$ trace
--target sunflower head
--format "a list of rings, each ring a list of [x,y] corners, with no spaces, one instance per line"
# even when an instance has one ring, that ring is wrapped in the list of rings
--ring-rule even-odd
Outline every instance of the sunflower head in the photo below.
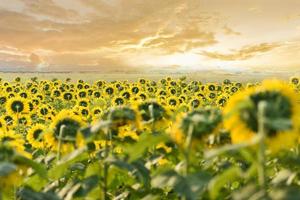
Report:
[[[63,97],[64,100],[68,101],[72,100],[74,95],[73,94],[72,92],[65,92],[62,97]]]
[[[233,96],[229,101],[224,110],[224,114],[228,116],[228,118],[224,124],[227,129],[231,131],[231,136],[234,143],[249,141],[258,131],[259,118],[258,117],[258,107],[261,102],[265,102],[265,116],[266,122],[264,125],[266,135],[269,142],[275,142],[279,137],[285,133],[287,138],[291,137],[295,137],[299,122],[298,121],[297,114],[300,112],[297,97],[297,95],[289,85],[283,82],[274,80],[268,80],[263,82],[261,86],[249,88]],[[287,139],[285,141],[293,141]],[[288,143],[286,146],[290,146]],[[281,147],[285,145],[280,145]]]
[[[29,112],[29,105],[27,100],[23,98],[18,97],[14,97],[10,99],[9,99],[6,104],[6,109],[8,113],[13,114],[25,113]]]
[[[144,102],[140,104],[137,106],[137,110],[138,110],[141,116],[142,120],[146,122],[152,120],[155,122],[159,121],[168,116],[167,115],[165,108],[161,105],[155,101],[147,101],[149,102]]]
[[[299,82],[299,77],[291,77],[290,79],[290,83],[293,85],[298,85],[300,81]]]
[[[46,128],[46,126],[42,124],[37,124],[32,127],[31,127],[26,136],[27,141],[31,144],[32,147],[37,148],[41,148],[41,149],[46,147],[46,142],[45,142],[43,133],[45,132]]]
[[[52,149],[57,150],[57,144],[58,140],[61,140],[63,144],[71,144],[73,147],[78,145],[79,132],[80,128],[84,126],[84,123],[80,117],[76,115],[70,110],[62,110],[61,112],[56,115],[52,122],[50,126],[50,132],[45,135],[46,139],[46,140],[52,148]],[[67,145],[63,147],[63,152],[70,150]]]
[[[120,106],[124,104],[125,103],[125,99],[124,98],[120,96],[115,96],[117,97],[113,98],[113,104],[117,106]]]
[[[138,117],[135,111],[132,109],[128,107],[117,107],[111,109],[103,115],[103,119],[106,120],[110,120],[112,124],[112,127],[115,128],[121,127],[126,125],[133,124],[138,125]]]
[[[189,131],[192,131],[193,136],[200,139],[204,136],[210,133],[212,133],[215,128],[221,122],[222,118],[221,111],[215,108],[201,108],[203,109],[198,109],[193,111],[189,113],[184,117],[182,119],[179,126],[182,131],[184,134],[188,134]]]

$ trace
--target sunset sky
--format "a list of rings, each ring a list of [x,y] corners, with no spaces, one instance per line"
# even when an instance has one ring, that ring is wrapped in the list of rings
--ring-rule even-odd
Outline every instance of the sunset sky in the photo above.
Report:
[[[19,71],[17,70],[34,71],[98,71],[102,72],[127,71],[147,72],[152,71],[164,72],[214,70],[222,70],[227,72],[248,71],[300,71],[300,0],[0,0],[0,70]]]

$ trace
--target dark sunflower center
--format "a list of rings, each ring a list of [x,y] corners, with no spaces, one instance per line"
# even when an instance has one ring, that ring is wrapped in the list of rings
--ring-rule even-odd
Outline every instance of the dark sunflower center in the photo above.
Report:
[[[0,97],[0,104],[4,104],[6,101],[6,97]]]
[[[23,118],[19,118],[19,120],[18,120],[20,124],[22,124],[26,125],[28,121],[27,120],[26,118],[22,117]]]
[[[81,101],[79,104],[81,105],[79,106],[87,107],[88,105],[89,104],[85,101]]]
[[[243,108],[241,111],[240,116],[241,120],[245,122],[248,127],[249,128],[253,131],[257,133],[258,131],[258,116],[257,118],[258,106],[259,102],[263,101],[267,101],[267,106],[265,112],[265,117],[269,122],[273,122],[279,119],[282,120],[290,120],[292,113],[291,108],[291,104],[288,98],[284,96],[278,92],[270,91],[265,91],[267,92],[262,92],[256,93],[250,96],[250,100],[253,102],[254,108],[252,107]],[[270,136],[275,136],[279,129],[273,126],[268,123],[266,123],[265,128],[266,126],[267,134]],[[289,127],[289,129],[291,128],[293,127]]]
[[[72,94],[70,93],[65,93],[64,96],[63,96],[65,100],[71,100],[72,98]]]
[[[177,102],[175,99],[170,99],[169,101],[169,105],[176,106]]]
[[[216,109],[201,109],[190,112],[185,118],[184,117],[181,124],[181,128],[185,134],[189,134],[188,133],[191,126],[193,133],[194,136],[200,138],[205,135],[211,133],[216,126],[221,122],[222,118],[220,110]]]
[[[43,115],[47,115],[48,113],[48,109],[46,108],[42,108],[40,111],[41,114]]]
[[[121,105],[124,104],[124,100],[121,98],[117,98],[116,97],[115,102],[117,105]]]
[[[77,132],[78,131],[80,127],[80,123],[72,119],[66,118],[61,120],[56,124],[55,129],[55,134],[56,138],[59,138],[60,131],[62,126],[65,125],[65,127],[63,133],[63,140],[74,139],[76,138]]]
[[[143,121],[149,121],[153,117],[154,120],[157,121],[161,120],[163,118],[165,111],[165,110],[160,104],[156,103],[146,103],[139,105],[139,107],[138,108],[141,113],[141,114]],[[153,112],[151,115],[149,107],[152,106],[153,106]]]
[[[16,100],[17,101],[13,101],[11,105],[12,112],[13,111],[17,113],[22,112],[24,109],[24,103],[22,101]]]
[[[42,130],[40,129],[38,129],[34,131],[33,136],[34,139],[37,140],[41,141],[40,135],[42,132]]]

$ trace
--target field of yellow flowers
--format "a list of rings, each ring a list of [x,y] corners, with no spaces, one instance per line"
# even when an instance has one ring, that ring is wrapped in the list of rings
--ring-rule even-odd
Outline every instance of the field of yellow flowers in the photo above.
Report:
[[[187,81],[185,77],[179,79],[165,78],[158,81],[147,80],[142,78],[135,82],[121,81],[106,82],[100,81],[89,83],[82,80],[41,80],[34,78],[25,82],[18,77],[13,81],[0,81],[0,199],[43,200],[99,199],[130,200],[140,199],[147,200],[157,199],[162,200],[183,199],[187,200],[208,199],[234,199],[238,200],[279,199],[300,199],[300,84],[299,77],[291,77],[288,81],[266,80],[256,83],[246,83],[232,82],[227,79],[219,83],[202,83],[198,81]]]

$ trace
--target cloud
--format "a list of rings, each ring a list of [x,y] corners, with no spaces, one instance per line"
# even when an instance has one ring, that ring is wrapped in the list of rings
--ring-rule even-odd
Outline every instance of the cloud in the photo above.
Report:
[[[42,63],[42,61],[40,57],[36,54],[32,53],[31,55],[30,53],[29,59],[32,64],[37,65],[41,63]]]
[[[241,35],[241,33],[236,31],[235,31],[231,28],[226,25],[223,27],[224,33],[226,35],[239,35],[237,36]]]
[[[43,17],[47,17],[51,19],[51,18],[55,20],[70,20],[74,21],[77,19],[78,21],[78,17],[79,15],[75,11],[70,9],[66,9],[58,5],[52,0],[33,0],[35,1],[29,0],[22,0],[25,4],[25,8],[24,13],[29,13],[27,14],[33,15],[39,18]]]
[[[217,0],[166,0],[162,1],[156,0],[147,1],[135,0],[4,0],[0,5],[0,66],[6,66],[13,67],[13,63],[18,66],[31,69],[56,70],[77,70],[94,69],[103,71],[108,70],[131,70],[140,65],[145,68],[152,66],[160,66],[176,65],[179,58],[186,54],[196,54],[197,60],[192,65],[204,66],[217,66],[220,60],[228,61],[237,60],[247,60],[263,53],[271,51],[279,46],[286,40],[296,35],[295,24],[283,23],[277,20],[285,13],[296,13],[296,2],[290,7],[284,7],[285,3],[273,3],[269,0],[263,2],[256,0],[239,3],[234,0],[229,0],[231,3],[221,3]],[[235,49],[225,52],[221,51],[233,45]],[[189,63],[189,59],[183,59],[182,63]],[[258,14],[258,10],[266,11]],[[278,11],[284,8],[284,13]],[[273,9],[266,9],[269,5]],[[296,55],[295,62],[299,62]],[[173,59],[159,59],[163,57]],[[202,57],[196,52],[201,52]],[[244,46],[246,44],[258,44]],[[158,62],[152,62],[155,58]],[[147,65],[142,63],[151,63]]]
[[[240,49],[231,51],[232,53],[225,54],[225,53],[212,52],[206,51],[202,51],[201,55],[205,56],[209,58],[214,59],[226,61],[245,60],[246,60],[261,54],[262,53],[268,52],[280,46],[278,43],[260,43],[262,44],[255,45],[245,46]]]

